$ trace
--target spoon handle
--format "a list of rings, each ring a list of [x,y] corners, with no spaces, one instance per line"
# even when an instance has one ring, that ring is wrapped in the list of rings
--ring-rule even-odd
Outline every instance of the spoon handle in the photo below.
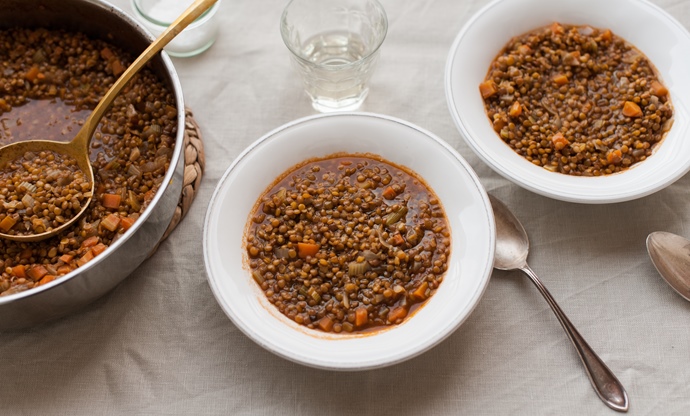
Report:
[[[629,404],[627,393],[622,385],[616,377],[606,365],[592,349],[576,329],[537,276],[527,264],[519,269],[528,276],[546,300],[561,324],[575,348],[585,368],[587,374],[595,390],[600,398],[611,408],[617,411],[627,412]]]
[[[188,7],[159,37],[149,45],[145,51],[125,70],[106,93],[81,128],[73,140],[75,144],[82,148],[84,153],[88,152],[89,144],[91,137],[94,133],[101,119],[124,86],[132,79],[145,64],[159,52],[186,27],[200,16],[218,0],[196,0],[193,4]]]

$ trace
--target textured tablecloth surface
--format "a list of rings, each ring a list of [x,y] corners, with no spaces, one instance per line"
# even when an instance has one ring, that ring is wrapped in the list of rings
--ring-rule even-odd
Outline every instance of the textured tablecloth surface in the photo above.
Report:
[[[246,146],[269,131],[292,120],[314,113],[291,66],[277,26],[286,0],[224,0],[220,8],[221,34],[212,48],[198,57],[174,60],[187,101],[202,129],[206,148],[206,171],[201,189],[188,215],[155,255],[110,293],[72,316],[28,329],[0,334],[0,414],[5,415],[419,415],[579,415],[614,414],[596,396],[574,350],[550,309],[529,281],[518,272],[494,272],[483,299],[468,320],[447,339],[423,355],[391,367],[371,371],[347,373],[318,370],[294,364],[262,349],[234,326],[214,300],[203,269],[202,224],[212,192],[226,168]],[[664,230],[690,236],[690,175],[650,197],[612,205],[582,205],[556,201],[526,191],[493,172],[465,145],[448,111],[444,90],[444,68],[451,44],[464,23],[487,2],[482,0],[382,0],[391,24],[364,110],[399,117],[429,130],[452,144],[471,165],[487,190],[501,198],[523,222],[531,241],[530,264],[586,339],[621,380],[629,393],[631,415],[690,414],[690,305],[662,281],[647,256],[644,240],[651,231]],[[655,0],[686,27],[690,27],[690,1]],[[129,0],[118,0],[113,3],[131,13]]]

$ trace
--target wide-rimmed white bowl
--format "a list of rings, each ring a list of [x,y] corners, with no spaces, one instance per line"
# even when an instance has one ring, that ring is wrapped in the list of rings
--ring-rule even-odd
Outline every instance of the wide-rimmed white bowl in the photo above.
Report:
[[[484,7],[465,24],[454,41],[447,60],[445,78],[445,89],[450,112],[460,132],[468,144],[481,159],[502,176],[535,193],[565,201],[585,203],[608,203],[630,200],[648,195],[667,186],[684,175],[690,168],[690,141],[688,137],[690,96],[690,35],[684,27],[663,10],[645,0],[497,0]],[[664,140],[650,158],[621,173],[600,177],[577,177],[551,172],[533,165],[510,148],[495,133],[487,117],[478,87],[485,77],[491,62],[510,39],[534,29],[548,25],[555,21],[567,24],[585,24],[600,28],[607,28],[633,44],[647,56],[656,67],[662,80],[669,89],[674,110],[674,124]]]
[[[265,135],[244,151],[225,172],[212,197],[204,225],[203,244],[205,265],[210,286],[217,301],[236,326],[262,347],[282,357],[310,366],[329,369],[356,370],[380,367],[403,361],[427,350],[451,334],[470,314],[483,294],[492,270],[495,239],[495,228],[490,202],[475,173],[454,149],[431,133],[401,120],[381,115],[362,113],[339,113],[304,118],[285,125]],[[448,270],[437,292],[414,314],[399,326],[365,335],[328,334],[300,326],[284,316],[269,302],[248,271],[243,234],[254,204],[275,178],[298,163],[310,158],[326,156],[339,152],[376,154],[396,164],[406,166],[422,176],[437,195],[445,208],[451,227],[451,255]]]

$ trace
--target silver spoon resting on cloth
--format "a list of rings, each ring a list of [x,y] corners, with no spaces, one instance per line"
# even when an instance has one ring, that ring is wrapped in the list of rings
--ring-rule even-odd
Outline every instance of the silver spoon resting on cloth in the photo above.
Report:
[[[647,237],[646,244],[649,255],[655,267],[664,280],[679,294],[690,302],[690,240],[675,234],[667,232],[658,231],[652,233]]]
[[[525,230],[519,221],[501,201],[489,194],[495,218],[497,236],[494,263],[494,268],[501,270],[519,270],[528,276],[546,300],[574,345],[595,391],[605,404],[616,411],[627,412],[629,405],[628,396],[623,386],[607,366],[597,355],[575,328],[537,276],[528,265],[526,260],[529,252],[529,241]]]

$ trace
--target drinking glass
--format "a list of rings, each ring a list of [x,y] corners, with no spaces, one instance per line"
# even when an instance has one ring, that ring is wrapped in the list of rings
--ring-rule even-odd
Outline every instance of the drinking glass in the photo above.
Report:
[[[286,7],[282,15],[280,26],[281,34],[284,42],[290,52],[294,66],[301,77],[307,94],[311,99],[313,108],[321,112],[344,111],[355,110],[361,106],[369,91],[368,83],[378,60],[380,47],[386,35],[388,24],[385,10],[377,0],[292,0]]]
[[[170,55],[176,57],[189,57],[197,55],[208,49],[215,41],[218,29],[218,23],[214,17],[222,0],[218,0],[214,5],[188,26],[163,49]],[[138,20],[157,37],[192,4],[194,0],[131,0],[133,11]]]

